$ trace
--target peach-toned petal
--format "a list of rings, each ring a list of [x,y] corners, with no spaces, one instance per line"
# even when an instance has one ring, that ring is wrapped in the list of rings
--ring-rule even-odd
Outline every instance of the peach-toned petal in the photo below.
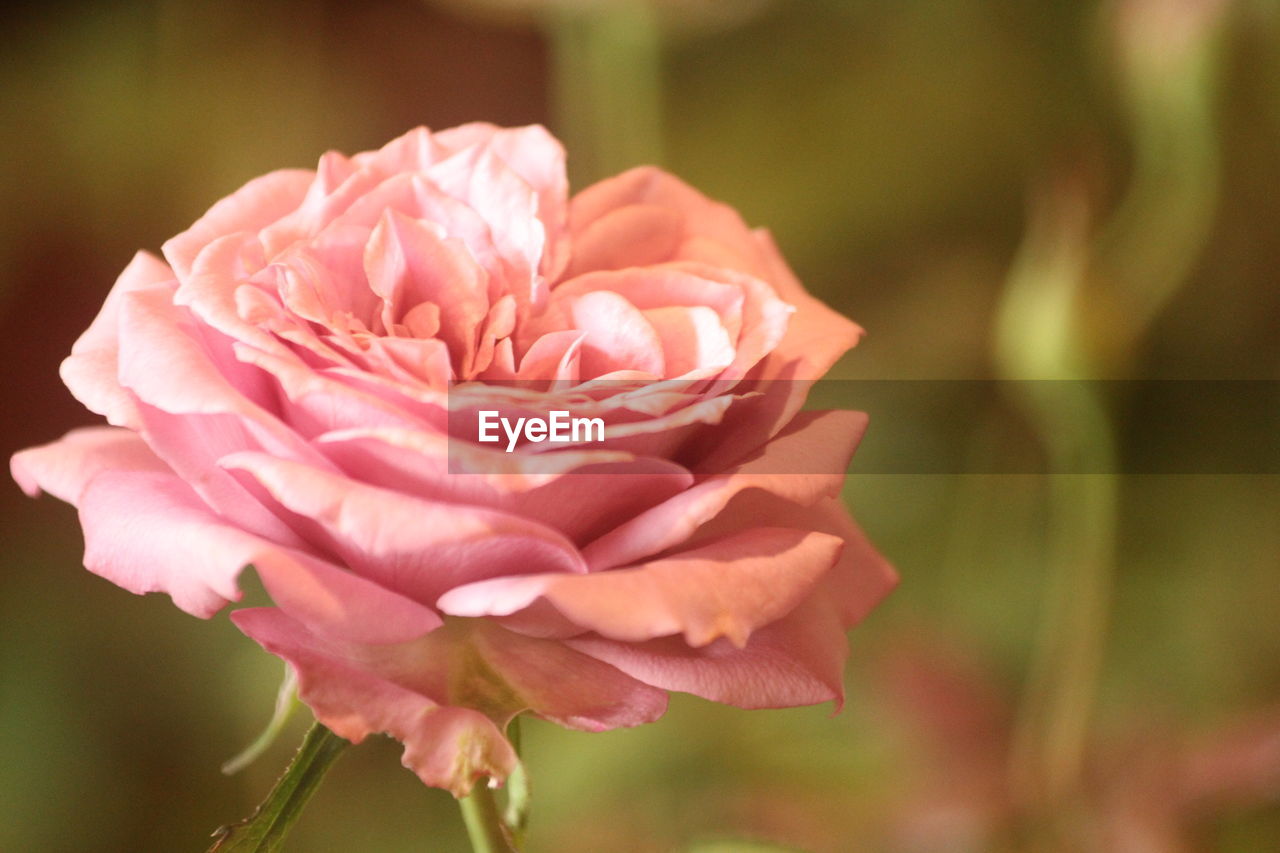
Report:
[[[784,618],[753,633],[745,647],[739,648],[723,638],[701,648],[692,648],[679,637],[667,637],[636,643],[627,643],[591,635],[566,640],[566,645],[609,663],[641,681],[666,690],[681,691],[715,701],[750,709],[788,707],[843,700],[842,673],[848,650],[846,640],[829,607],[822,604],[820,590]]]
[[[573,624],[614,640],[635,641],[681,633],[692,647],[703,646],[722,636],[741,648],[753,631],[782,617],[799,603],[837,558],[841,545],[839,538],[820,533],[756,527],[705,545],[633,568],[581,575],[540,575],[524,578],[503,577],[459,587],[441,597],[439,605],[444,612],[461,616],[504,616],[516,613],[542,598]]]
[[[702,241],[717,243],[724,247],[721,255],[734,257],[738,263],[734,268],[751,275],[759,275],[765,270],[759,247],[753,242],[750,231],[737,212],[727,205],[713,201],[677,178],[655,167],[642,166],[604,180],[582,191],[570,201],[569,228],[575,236],[584,233],[596,222],[616,210],[635,205],[657,206],[680,215],[684,222],[683,233],[686,241],[696,237]],[[702,260],[708,253],[704,248],[687,256],[678,251],[674,259]]]
[[[672,260],[681,241],[684,217],[661,206],[636,204],[611,210],[599,218],[586,224],[581,233],[575,235],[570,264],[565,273],[566,279],[596,270],[616,270],[628,267],[644,267]]]
[[[762,489],[799,504],[810,504],[822,497],[837,493],[843,481],[845,469],[865,427],[866,419],[862,413],[836,411],[807,413],[797,417],[789,429],[732,472],[706,479],[675,497],[627,521],[583,549],[584,556],[593,570],[622,566],[686,541],[698,528],[716,516],[737,494],[749,489]]]
[[[898,582],[897,574],[885,558],[875,550],[838,497],[825,497],[807,506],[783,499],[766,490],[756,489],[737,493],[717,516],[701,527],[687,541],[685,547],[693,547],[705,541],[712,541],[731,532],[756,523],[759,518],[768,518],[773,525],[808,531],[818,531],[839,537],[845,544],[841,556],[822,581],[826,589],[825,598],[835,607],[844,628],[851,627],[859,622],[894,589]]]
[[[671,376],[681,376],[698,369],[724,369],[734,361],[735,351],[727,333],[714,310],[701,306],[670,306],[642,312],[662,343],[666,373]]]
[[[843,627],[847,629],[861,622],[899,583],[898,575],[886,558],[876,549],[853,519],[844,503],[836,497],[820,502],[816,507],[816,516],[811,521],[817,529],[839,536],[845,543],[841,556],[824,582],[828,586],[830,598],[836,605]]]
[[[588,273],[561,284],[554,293],[555,304],[570,305],[580,295],[601,292],[620,295],[637,308],[643,310],[675,306],[706,306],[716,311],[731,338],[736,340],[742,329],[742,313],[745,294],[742,288],[724,280],[707,268],[669,264],[658,267],[638,268]]]

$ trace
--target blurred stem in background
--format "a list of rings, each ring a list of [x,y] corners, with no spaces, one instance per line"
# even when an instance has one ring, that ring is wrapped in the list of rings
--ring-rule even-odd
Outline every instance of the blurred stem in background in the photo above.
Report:
[[[1222,23],[1231,0],[1122,0],[1114,5],[1112,18],[1125,112],[1133,145],[1133,171],[1126,194],[1098,236],[1092,278],[1108,298],[1093,303],[1110,313],[1096,342],[1103,350],[1097,358],[1122,366],[1132,357],[1149,325],[1191,273],[1208,239],[1218,201],[1220,161],[1214,113],[1221,59]]]
[[[1208,238],[1218,193],[1218,154],[1213,118],[1219,37],[1226,0],[1123,0],[1107,6],[1134,155],[1131,179],[1119,206],[1093,235],[1085,182],[1073,178],[1056,183],[1034,204],[1024,242],[1012,266],[997,317],[996,364],[1004,378],[1047,381],[1014,383],[1017,401],[1041,435],[1050,466],[1044,605],[1012,746],[1010,782],[1044,841],[1069,846],[1080,800],[1083,763],[1104,651],[1113,580],[1119,482],[1115,475],[1069,473],[1115,470],[1115,434],[1104,403],[1085,380],[1124,374],[1150,324],[1189,275]]]
[[[1088,262],[1088,207],[1079,184],[1065,184],[1052,188],[1034,207],[1026,238],[1008,278],[997,329],[998,365],[1005,378],[1036,381],[1014,383],[1017,400],[1042,438],[1052,475],[1048,481],[1048,521],[1044,602],[1013,745],[1011,780],[1014,791],[1029,798],[1032,812],[1069,802],[1077,786],[1104,645],[1112,582],[1116,521],[1117,485],[1114,475],[1070,472],[1115,470],[1114,438],[1105,408],[1088,382],[1090,366],[1080,351],[1073,318]]]
[[[662,163],[661,30],[655,9],[648,0],[614,0],[610,2],[565,2],[551,3],[543,15],[553,60],[553,107],[557,134],[570,154],[568,169],[575,188],[638,165]]]

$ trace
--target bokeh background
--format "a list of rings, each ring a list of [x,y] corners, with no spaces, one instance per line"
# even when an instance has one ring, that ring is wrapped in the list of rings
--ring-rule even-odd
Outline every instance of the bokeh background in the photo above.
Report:
[[[835,375],[863,379],[1280,379],[1280,6],[1270,0],[733,0],[693,2],[336,0],[137,0],[7,6],[0,35],[0,306],[4,455],[92,421],[57,381],[57,366],[137,247],[155,248],[248,178],[280,166],[310,166],[324,149],[367,150],[418,124],[544,122],[566,140],[575,187],[638,162],[657,161],[771,229],[807,286],[870,331]],[[680,697],[660,724],[597,736],[524,725],[535,798],[530,851],[749,850],[743,839],[815,851],[1266,851],[1280,849],[1280,488],[1274,467],[1221,476],[898,475],[856,458],[846,495],[865,528],[901,571],[902,587],[852,635],[848,707],[747,712]],[[199,851],[215,827],[245,816],[271,785],[305,728],[304,711],[259,762],[232,778],[217,769],[266,723],[283,668],[221,617],[202,624],[157,596],[134,597],[83,571],[75,511],[49,498],[30,502],[12,485],[0,489],[0,851]],[[294,851],[464,851],[454,802],[399,767],[397,745],[377,738],[343,757],[293,834]],[[1107,407],[1083,388],[1077,396],[1012,392],[1050,467],[1075,471],[1084,459],[1123,472]],[[986,420],[873,411],[878,444],[962,440],[979,461],[1001,449]],[[1136,420],[1124,427],[1162,454],[1237,441],[1232,421],[1171,441],[1167,419]]]

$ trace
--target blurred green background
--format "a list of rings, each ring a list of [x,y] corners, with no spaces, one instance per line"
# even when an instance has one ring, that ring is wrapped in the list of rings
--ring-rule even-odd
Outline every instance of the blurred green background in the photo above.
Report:
[[[93,421],[59,385],[56,368],[137,246],[153,249],[246,179],[278,166],[310,166],[324,149],[371,149],[416,124],[545,122],[568,142],[574,186],[651,158],[770,229],[807,286],[870,332],[836,376],[885,379],[1059,378],[1280,379],[1280,7],[1269,0],[823,0],[760,2],[304,2],[151,0],[9,6],[0,35],[0,302],[5,454]],[[530,851],[662,851],[742,837],[816,851],[1265,851],[1280,849],[1280,486],[1276,476],[859,476],[857,458],[846,494],[862,524],[903,575],[901,588],[852,636],[848,707],[748,712],[679,697],[660,724],[595,736],[525,723],[535,795]],[[157,596],[133,597],[82,570],[75,511],[49,498],[30,502],[13,486],[0,490],[4,523],[0,600],[0,851],[202,851],[213,828],[246,815],[265,793],[301,735],[304,715],[256,765],[229,779],[217,767],[251,740],[268,718],[282,668],[220,617],[201,624]],[[466,850],[454,803],[398,766],[398,745],[377,739],[343,757],[290,839],[295,851]],[[1096,401],[1019,400],[1054,464],[1111,452],[1110,423]],[[978,457],[994,450],[984,423],[913,421],[909,415],[871,421],[902,443],[960,436]],[[1233,442],[1231,422],[1199,441]]]

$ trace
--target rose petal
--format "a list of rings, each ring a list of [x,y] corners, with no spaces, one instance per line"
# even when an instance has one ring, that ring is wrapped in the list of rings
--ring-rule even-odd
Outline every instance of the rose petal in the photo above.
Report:
[[[207,244],[220,237],[237,231],[255,231],[274,222],[297,208],[305,196],[314,176],[310,170],[278,170],[252,180],[231,195],[217,202],[187,230],[167,241],[162,247],[165,258],[181,278],[187,276],[197,255]]]
[[[470,378],[481,325],[489,310],[485,272],[470,258],[461,242],[443,236],[444,230],[388,210],[374,230],[365,251],[365,268],[370,287],[383,299],[382,320],[386,329],[396,325],[410,308],[422,302],[429,302],[439,306],[442,320],[440,337],[448,342],[456,365],[463,376]]]
[[[241,610],[232,615],[243,631],[298,666],[304,701],[319,700],[318,717],[328,725],[330,718],[348,723],[357,737],[386,727],[379,722],[382,708],[410,700],[418,710],[440,706],[459,706],[481,712],[495,731],[525,710],[567,727],[598,731],[650,722],[666,711],[666,694],[590,656],[577,652],[558,642],[521,636],[485,621],[455,620],[413,642],[392,645],[370,646],[319,637],[281,613],[270,610]],[[358,692],[344,689],[354,680]],[[510,768],[496,768],[498,778]],[[324,700],[340,695],[331,705]]]
[[[838,538],[820,533],[755,527],[706,545],[633,568],[573,576],[543,575],[522,578],[502,577],[453,589],[438,600],[442,611],[459,616],[507,616],[528,607],[541,598],[576,626],[616,640],[635,641],[682,633],[690,646],[704,646],[722,635],[741,648],[753,631],[782,617],[799,603],[835,560],[842,544]]]
[[[574,237],[572,259],[564,277],[570,278],[592,271],[621,269],[629,267],[645,267],[671,260],[680,244],[684,222],[680,214],[660,206],[636,204],[611,210],[599,218],[584,225],[582,231]]]
[[[150,449],[137,434],[129,430],[107,427],[89,427],[70,431],[61,440],[15,453],[10,462],[11,474],[27,494],[34,497],[42,490],[68,503],[76,504],[85,487],[99,473],[110,470],[164,472],[171,470]]]
[[[445,465],[430,460],[417,446],[396,439],[397,432],[334,433],[322,437],[319,446],[335,464],[362,482],[429,500],[486,507],[523,517],[558,530],[577,545],[589,541],[640,512],[677,494],[692,484],[692,477],[679,464],[659,459],[644,459],[584,467],[575,472],[547,478],[543,484],[530,487],[510,481],[515,477],[452,476]]]
[[[132,398],[119,384],[118,328],[121,302],[126,294],[172,281],[175,273],[164,262],[147,252],[140,250],[120,274],[98,314],[89,327],[76,341],[69,356],[63,361],[60,370],[61,378],[73,395],[90,410],[105,416],[110,423],[120,426],[136,426],[138,421]]]
[[[222,467],[250,478],[246,486],[257,486],[288,513],[281,514],[309,541],[323,543],[359,574],[430,606],[447,589],[483,578],[537,572],[581,572],[586,570],[577,551],[566,538],[537,523],[493,510],[427,501],[356,482],[338,474],[256,453],[242,453],[223,458]]]
[[[628,643],[589,635],[565,641],[568,646],[597,658],[646,683],[665,689],[685,692],[711,700],[750,709],[790,707],[843,699],[842,672],[848,649],[844,634],[832,617],[830,609],[822,605],[820,590],[781,620],[754,632],[745,647],[739,648],[723,638],[700,648],[692,648],[679,637],[660,638],[639,643]]]
[[[120,378],[122,386],[133,392],[139,401],[138,409],[149,445],[184,480],[192,484],[209,505],[233,523],[275,541],[290,542],[292,534],[251,498],[216,462],[228,453],[244,450],[263,450],[279,457],[302,459],[325,465],[323,458],[290,429],[250,398],[266,400],[275,397],[267,374],[229,358],[236,368],[212,363],[209,353],[194,336],[202,333],[191,324],[184,310],[171,304],[161,292],[137,291],[126,296],[121,308]],[[240,381],[233,384],[227,373]]]
[[[333,653],[295,621],[273,607],[238,610],[231,617],[239,628],[269,651],[287,660],[298,674],[300,698],[310,707],[318,720],[343,738],[358,744],[371,733],[385,732],[405,744],[402,763],[429,786],[444,788],[460,798],[467,795],[476,782],[486,776],[504,780],[519,763],[513,748],[493,722],[477,711],[459,707],[443,707],[424,696],[377,675],[359,662],[348,661]]]
[[[866,416],[856,412],[834,411],[805,413],[796,418],[786,432],[774,439],[754,457],[733,471],[707,479],[667,501],[629,520],[584,548],[582,553],[593,571],[623,565],[681,543],[722,510],[734,496],[747,489],[762,489],[799,504],[810,504],[825,495],[836,494],[843,482],[845,468],[865,428]]]
[[[240,596],[235,579],[246,566],[255,566],[267,590],[280,605],[324,632],[366,642],[398,642],[422,635],[441,623],[432,611],[303,552],[273,543],[226,523],[205,506],[187,484],[168,472],[116,470],[103,471],[87,483],[77,501],[85,537],[85,564],[88,569],[135,593],[166,591],[180,608],[204,618]]]
[[[713,309],[700,306],[670,306],[642,312],[662,343],[666,373],[672,376],[683,376],[691,371],[708,368],[723,369],[733,362],[735,351],[727,333]]]
[[[889,563],[875,550],[838,497],[822,498],[807,507],[763,490],[746,490],[736,494],[717,516],[701,527],[682,546],[692,547],[713,540],[767,517],[772,525],[808,531],[814,530],[837,536],[845,542],[845,547],[836,563],[823,581],[827,588],[826,598],[836,607],[845,628],[858,624],[897,584],[899,578]]]
[[[547,239],[545,228],[536,216],[541,202],[533,188],[498,156],[483,146],[472,146],[433,165],[425,172],[432,182],[448,195],[464,203],[480,215],[488,225],[494,245],[509,269],[504,291],[514,297],[522,310],[540,307],[546,299],[546,284],[539,271]]]
[[[569,212],[569,227],[575,238],[614,210],[634,205],[643,205],[660,207],[679,215],[683,220],[686,241],[694,237],[719,244],[737,260],[736,270],[752,275],[761,275],[764,271],[759,247],[753,242],[750,231],[738,213],[729,206],[711,200],[679,179],[653,166],[642,166],[604,180],[584,190],[571,200]],[[700,259],[706,256],[705,249],[687,257],[678,250],[673,259]]]
[[[585,333],[580,356],[581,372],[588,377],[596,377],[615,371],[634,370],[659,378],[666,375],[661,341],[642,313],[622,297],[608,291],[598,291],[585,294],[574,301],[570,309],[573,327]]]
[[[567,260],[568,244],[565,234],[567,211],[568,182],[565,170],[565,152],[559,142],[544,128],[538,125],[515,128],[501,128],[485,123],[471,123],[443,131],[435,136],[438,142],[455,150],[483,144],[525,181],[537,193],[537,217],[543,224],[549,242],[541,260],[540,273],[550,280],[558,277]]]

